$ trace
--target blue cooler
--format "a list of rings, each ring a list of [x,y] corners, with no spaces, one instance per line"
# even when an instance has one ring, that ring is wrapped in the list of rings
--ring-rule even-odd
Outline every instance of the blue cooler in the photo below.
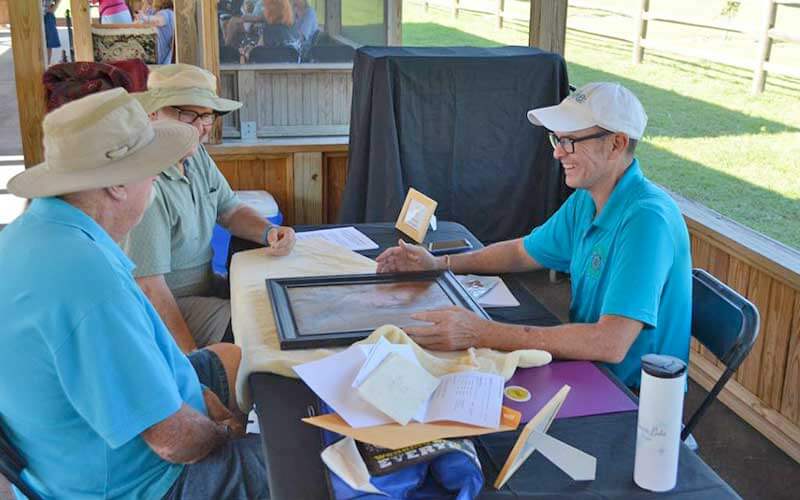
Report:
[[[255,210],[262,216],[273,224],[278,225],[282,224],[283,220],[283,216],[277,204],[272,195],[265,191],[236,191],[240,201],[246,204]],[[213,253],[212,265],[214,272],[221,274],[226,275],[228,271],[226,265],[230,239],[230,233],[223,227],[217,224],[214,229],[211,242]]]

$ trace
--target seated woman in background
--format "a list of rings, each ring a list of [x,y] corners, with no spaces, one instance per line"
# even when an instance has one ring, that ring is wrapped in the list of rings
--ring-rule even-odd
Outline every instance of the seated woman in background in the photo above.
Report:
[[[154,26],[158,29],[158,42],[157,46],[158,58],[158,64],[171,64],[173,59],[175,17],[173,4],[172,0],[153,0],[153,7],[156,12],[150,15],[144,14],[137,14],[137,22],[147,25]]]
[[[294,23],[294,15],[289,0],[264,0],[264,15],[267,23],[264,27],[263,36],[263,45],[267,47],[272,47],[291,46],[299,49],[301,45],[301,37]]]
[[[309,5],[307,0],[292,0],[293,12],[295,18],[294,25],[295,28],[302,38],[303,44],[308,43],[312,40],[319,29],[316,13],[313,7]]]
[[[129,8],[125,0],[99,0],[99,13],[102,24],[129,24],[133,22]]]

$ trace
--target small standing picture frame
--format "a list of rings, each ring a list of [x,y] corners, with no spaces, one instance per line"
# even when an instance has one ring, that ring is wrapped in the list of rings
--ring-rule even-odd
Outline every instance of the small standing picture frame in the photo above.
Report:
[[[418,191],[413,188],[409,188],[405,201],[396,223],[395,227],[418,243],[423,243],[432,217],[437,206],[437,202]]]

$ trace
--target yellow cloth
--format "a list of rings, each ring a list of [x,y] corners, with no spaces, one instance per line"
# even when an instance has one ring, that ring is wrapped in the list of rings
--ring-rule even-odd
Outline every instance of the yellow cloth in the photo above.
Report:
[[[299,240],[290,256],[269,257],[262,248],[238,253],[233,256],[230,273],[232,325],[237,345],[242,348],[242,358],[237,379],[237,402],[244,412],[252,406],[248,380],[249,375],[254,372],[269,372],[289,377],[296,377],[293,366],[325,357],[342,349],[318,349],[283,351],[279,349],[276,327],[264,280],[270,278],[375,273],[375,262],[354,252],[320,239]],[[373,343],[383,335],[389,342],[411,344],[422,365],[435,376],[470,369],[499,374],[507,380],[512,376],[517,366],[528,367],[548,364],[552,358],[548,352],[537,350],[521,350],[508,353],[485,349],[471,349],[451,353],[438,352],[434,355],[418,346],[400,328],[385,324],[360,343]]]

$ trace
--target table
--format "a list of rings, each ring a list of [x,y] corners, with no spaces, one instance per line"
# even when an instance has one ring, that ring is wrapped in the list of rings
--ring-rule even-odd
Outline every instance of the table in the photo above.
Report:
[[[476,437],[475,443],[485,476],[485,484],[480,499],[511,498],[567,498],[586,497],[647,498],[657,496],[637,487],[632,479],[636,433],[636,412],[620,413],[555,420],[549,431],[553,436],[598,458],[597,480],[589,482],[574,482],[539,454],[534,453],[499,492],[491,487],[520,431]],[[319,457],[323,442],[322,432],[318,428],[302,423],[299,419],[319,413],[320,400],[302,381],[265,373],[255,373],[249,379],[260,423],[272,498],[315,499],[329,497],[329,481],[325,467]],[[706,464],[686,446],[681,446],[676,490],[658,495],[659,498],[738,498],[737,494]],[[504,279],[521,304],[518,308],[488,309],[489,314],[498,321],[544,325],[558,324],[558,320],[537,301],[513,275],[503,275]],[[356,224],[357,228],[372,238],[382,248],[361,253],[372,258],[402,237],[389,223],[381,224]],[[483,246],[468,230],[459,224],[440,222],[439,229],[425,238],[434,241],[467,237],[476,249]],[[231,244],[232,252],[256,246],[250,243],[234,239]],[[334,226],[298,226],[298,231],[326,228]],[[604,373],[621,386],[611,373],[604,369]]]

